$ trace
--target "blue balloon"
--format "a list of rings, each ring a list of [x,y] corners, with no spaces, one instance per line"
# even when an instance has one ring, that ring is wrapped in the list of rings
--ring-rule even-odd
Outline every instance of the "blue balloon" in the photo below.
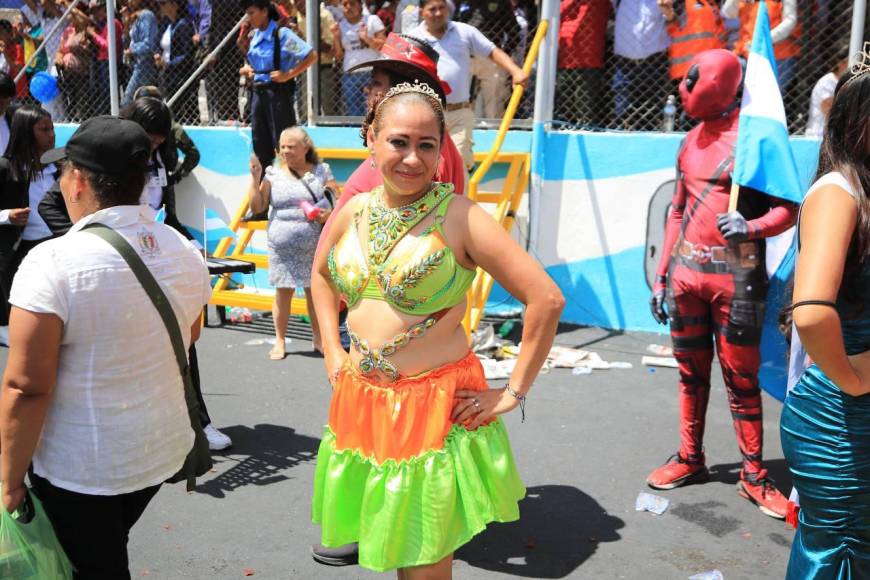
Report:
[[[42,104],[47,103],[57,97],[59,90],[56,78],[44,71],[40,71],[33,76],[29,86],[31,95]]]

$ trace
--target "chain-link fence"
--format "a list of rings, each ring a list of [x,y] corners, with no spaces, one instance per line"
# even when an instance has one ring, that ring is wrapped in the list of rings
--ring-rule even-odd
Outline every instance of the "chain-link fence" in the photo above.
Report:
[[[670,129],[687,130],[693,122],[680,112],[678,83],[688,70],[690,58],[699,52],[713,48],[729,48],[745,60],[751,42],[759,2],[750,0],[562,0],[556,94],[554,117],[561,126],[597,129],[652,130]],[[780,84],[791,132],[814,131],[810,111],[820,99],[811,100],[814,87],[820,85],[817,95],[833,93],[831,79],[844,70],[847,59],[853,0],[767,0]]]
[[[744,57],[749,47],[758,3],[751,0],[562,0],[554,115],[557,127],[642,130],[689,129],[692,122],[680,112],[677,85],[694,53],[710,48],[727,48]],[[139,86],[156,85],[171,102],[175,119],[187,125],[245,125],[250,121],[251,83],[240,75],[252,33],[239,0],[119,0],[116,26],[119,56],[119,93],[122,106],[131,100]],[[41,99],[57,121],[78,122],[90,116],[109,112],[108,28],[104,0],[81,0],[62,22],[60,17],[73,0],[22,0],[20,8],[0,11],[0,68],[15,76],[24,68],[18,87],[19,100]],[[316,102],[314,108],[317,123],[355,124],[365,112],[370,72],[348,72],[355,64],[371,58],[390,30],[425,37],[429,24],[418,0],[341,0],[326,0],[320,4]],[[767,0],[781,85],[791,131],[799,133],[817,131],[819,114],[838,72],[844,65],[851,23],[853,0]],[[472,25],[521,66],[537,25],[540,6],[529,0],[448,0],[449,18]],[[472,108],[478,127],[493,126],[503,115],[512,83],[505,68],[484,57],[471,59],[468,70],[454,71],[449,81],[459,92],[447,102]],[[306,0],[276,0],[280,23],[306,39]],[[306,75],[291,81],[290,96],[299,124],[308,120]],[[533,116],[534,71],[516,116],[518,127]],[[30,58],[46,38],[44,50]]]
[[[246,21],[239,25],[245,13],[239,0],[118,0],[117,11],[118,80],[121,107],[130,102],[140,86],[157,86],[171,103],[175,119],[186,125],[248,124],[250,115],[251,82],[239,75],[253,33]],[[91,116],[109,112],[108,27],[104,0],[82,0],[61,19],[72,0],[25,0],[19,9],[6,9],[0,15],[1,68],[15,76],[27,65],[18,85],[19,100],[41,100],[57,121],[79,122]],[[389,0],[385,3],[329,0],[320,5],[317,75],[319,88],[314,108],[321,123],[357,123],[366,111],[369,71],[347,72],[355,63],[371,59],[387,34],[392,31],[412,34],[426,23],[420,17],[419,0]],[[470,0],[449,6],[453,19],[473,25],[521,65],[536,28],[538,8],[529,0]],[[472,78],[467,98],[481,123],[502,118],[510,93],[511,79],[505,70],[486,58],[473,58],[471,68],[460,73]],[[277,0],[274,5],[280,18],[279,24],[306,38],[305,0]],[[307,86],[305,74],[289,82],[297,123],[307,122]],[[533,89],[530,85],[516,118],[532,117]],[[29,58],[47,37],[44,47],[34,59]],[[47,36],[59,21],[55,34]]]

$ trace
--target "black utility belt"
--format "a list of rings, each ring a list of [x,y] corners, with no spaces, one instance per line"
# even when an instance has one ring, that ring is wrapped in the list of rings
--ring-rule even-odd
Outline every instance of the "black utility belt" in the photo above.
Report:
[[[289,86],[292,81],[293,80],[282,83],[271,81],[254,82],[252,86],[254,90],[260,91],[271,90],[279,89],[285,87],[289,88]]]
[[[684,265],[693,270],[705,273],[727,273],[736,270],[750,270],[763,266],[763,255],[758,241],[752,240],[738,243],[736,247],[728,246],[708,246],[692,243],[680,238],[674,248],[673,253]]]

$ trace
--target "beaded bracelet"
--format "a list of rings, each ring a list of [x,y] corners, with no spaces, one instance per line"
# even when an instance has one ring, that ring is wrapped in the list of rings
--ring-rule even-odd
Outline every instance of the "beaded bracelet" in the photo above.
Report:
[[[504,387],[508,394],[509,394],[519,401],[519,403],[521,410],[521,422],[525,422],[525,414],[524,410],[526,398],[526,396],[520,394],[511,388],[509,384],[506,384]]]

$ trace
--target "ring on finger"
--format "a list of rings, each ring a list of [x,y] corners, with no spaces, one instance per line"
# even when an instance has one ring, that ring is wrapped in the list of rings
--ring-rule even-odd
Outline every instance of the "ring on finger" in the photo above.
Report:
[[[473,404],[477,411],[477,412],[481,412],[481,409],[479,401],[477,398],[473,398],[472,401]]]

